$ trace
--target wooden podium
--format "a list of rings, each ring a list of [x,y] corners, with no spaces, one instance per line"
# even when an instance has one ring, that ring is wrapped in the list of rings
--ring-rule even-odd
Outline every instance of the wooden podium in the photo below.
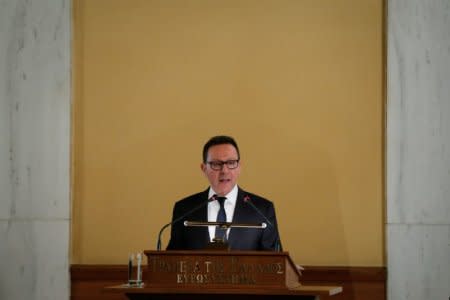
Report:
[[[287,252],[239,251],[144,251],[148,262],[147,273],[144,279],[144,285],[140,287],[131,287],[125,284],[106,288],[107,291],[122,293],[132,300],[151,299],[181,299],[185,300],[194,299],[198,300],[215,298],[213,299],[271,299],[275,297],[287,299],[318,299],[322,296],[331,296],[342,291],[342,287],[304,286],[300,284],[300,273]]]

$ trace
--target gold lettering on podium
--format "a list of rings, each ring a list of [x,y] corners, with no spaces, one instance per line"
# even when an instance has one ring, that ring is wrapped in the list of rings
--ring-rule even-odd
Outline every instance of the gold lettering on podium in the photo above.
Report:
[[[266,276],[271,274],[281,276],[285,273],[283,262],[276,261],[271,263],[260,263],[240,262],[239,256],[226,257],[227,261],[203,259],[189,259],[177,261],[171,261],[163,260],[151,256],[149,265],[150,271],[156,274],[161,273],[167,273],[170,277],[173,273],[175,284],[186,285],[225,284],[234,284],[253,285],[258,283],[259,276]]]

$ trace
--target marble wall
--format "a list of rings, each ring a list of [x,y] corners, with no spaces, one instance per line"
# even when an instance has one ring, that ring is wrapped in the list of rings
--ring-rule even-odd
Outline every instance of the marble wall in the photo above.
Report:
[[[387,253],[388,277],[388,300],[423,299],[446,300],[450,298],[450,1],[446,0],[425,1],[421,0],[388,0],[388,27],[387,144]]]
[[[71,103],[70,84],[71,0],[0,0],[0,203],[0,299],[69,299],[69,275],[68,271],[70,214],[69,188],[70,154],[70,109]]]

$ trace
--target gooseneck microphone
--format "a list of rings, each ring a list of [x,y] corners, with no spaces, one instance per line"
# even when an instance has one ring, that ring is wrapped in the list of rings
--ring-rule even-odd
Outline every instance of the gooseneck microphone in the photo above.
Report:
[[[190,210],[181,216],[164,225],[161,229],[158,235],[157,246],[157,250],[160,251],[161,249],[161,237],[164,230],[169,226],[177,223],[183,219],[190,215],[196,211],[200,209],[209,203],[215,200],[216,200],[216,195],[214,195],[206,201],[203,202],[199,205]]]
[[[248,204],[266,221],[268,226],[272,227],[276,232],[275,250],[278,252],[282,251],[281,250],[281,245],[279,236],[278,231],[273,224],[267,217],[267,216],[262,213],[253,203],[249,195],[245,195],[244,198],[244,202]]]

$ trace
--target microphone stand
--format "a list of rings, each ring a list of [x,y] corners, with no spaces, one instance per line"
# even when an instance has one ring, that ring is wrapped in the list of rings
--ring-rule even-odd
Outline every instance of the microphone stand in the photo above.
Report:
[[[186,213],[168,223],[163,226],[160,230],[158,235],[157,246],[158,247],[156,247],[158,251],[161,251],[161,239],[163,231],[169,226],[177,223],[191,214],[196,211],[205,206],[210,202],[214,201],[215,199],[215,197],[214,196],[209,199],[208,200],[201,203],[197,206],[190,210]]]
[[[275,229],[276,229],[272,223],[267,217],[267,216],[262,213],[253,203],[248,195],[247,194],[244,198],[244,202],[248,204],[266,221],[268,225]],[[276,252],[280,252],[281,250],[281,243],[278,231],[277,232],[277,237],[275,245],[275,250]]]

